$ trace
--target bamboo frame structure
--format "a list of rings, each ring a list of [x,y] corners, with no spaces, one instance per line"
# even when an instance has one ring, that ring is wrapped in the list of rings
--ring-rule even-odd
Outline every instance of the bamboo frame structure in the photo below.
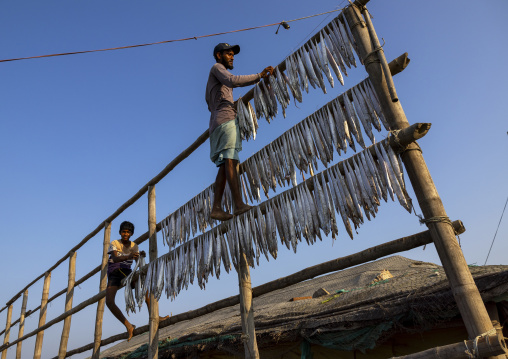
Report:
[[[21,310],[20,317],[20,322],[18,334],[18,338],[20,338],[23,336],[24,330],[25,315],[28,297],[28,290],[25,290],[24,294],[23,292],[23,297]],[[17,344],[16,351],[16,359],[21,359],[22,342],[18,342]]]
[[[49,290],[51,277],[51,272],[47,272],[45,275],[41,303],[41,307],[38,327],[41,328],[45,323],[47,312],[47,302],[49,294]],[[34,354],[34,359],[40,359],[41,357],[42,348],[44,332],[43,329],[37,333]]]
[[[390,145],[402,151],[401,155],[425,219],[430,220],[428,231],[377,246],[355,254],[317,265],[252,289],[246,257],[242,252],[238,273],[240,293],[198,309],[177,315],[159,323],[158,302],[150,292],[149,325],[134,329],[134,336],[149,331],[148,358],[153,359],[158,357],[158,329],[184,320],[188,320],[233,305],[240,304],[245,358],[259,358],[255,332],[252,298],[323,274],[342,269],[433,242],[438,252],[470,338],[480,337],[478,349],[484,355],[507,354],[504,339],[498,336],[480,336],[492,332],[493,327],[457,242],[453,230],[459,233],[465,230],[460,220],[452,223],[440,221],[435,218],[447,218],[443,205],[415,140],[424,136],[430,128],[430,124],[415,124],[410,127],[398,99],[392,77],[404,69],[410,61],[405,53],[388,65],[365,5],[369,0],[357,0],[353,6],[347,8],[344,12],[359,49],[359,54],[372,81],[374,88],[393,133],[389,140]],[[64,325],[58,355],[59,359],[88,350],[93,349],[92,359],[99,358],[100,346],[128,337],[124,333],[102,340],[102,324],[105,300],[107,255],[112,221],[148,191],[148,219],[149,231],[134,241],[139,244],[149,239],[149,252],[150,262],[157,260],[157,232],[162,226],[156,222],[155,185],[209,138],[207,129],[190,146],[174,159],[160,172],[53,266],[31,282],[11,299],[1,311],[8,309],[7,322],[5,330],[4,344],[0,348],[4,359],[8,348],[17,343],[16,359],[20,357],[22,341],[37,334],[34,355],[34,359],[40,359],[44,330],[64,319]],[[98,301],[94,342],[86,346],[66,352],[72,314],[77,312]],[[75,267],[76,251],[104,228],[103,256],[101,264],[79,280],[75,282]],[[72,309],[73,287],[85,281],[101,270],[99,293]],[[51,272],[69,257],[69,282],[67,288],[48,299]],[[450,358],[465,358],[464,343],[459,343],[403,357],[408,359],[445,357]],[[26,312],[27,289],[43,277],[44,281],[41,305],[33,310]],[[64,293],[67,290],[65,312],[46,324],[47,303]],[[24,317],[40,309],[39,328],[23,336]],[[12,305],[23,293],[23,304],[20,318],[12,324]],[[19,321],[20,328],[17,340],[9,344],[10,328]],[[254,88],[242,97],[245,103],[253,98]],[[277,66],[282,71],[286,70],[284,61]],[[228,224],[222,224],[218,229],[223,230]],[[343,95],[351,96],[350,90]],[[311,190],[313,182],[308,182]],[[317,39],[318,33],[312,39]]]
[[[158,302],[154,294],[149,291],[150,304],[149,311],[149,331],[148,354],[148,359],[158,359],[158,349],[159,337],[158,333],[159,325],[159,315]],[[148,191],[148,216],[149,238],[149,256],[150,262],[156,261],[158,256],[157,245],[156,216],[156,201],[155,186],[149,186]]]
[[[111,222],[106,222],[104,229],[103,252],[101,267],[100,283],[99,288],[99,292],[105,291],[107,286],[107,273],[108,255],[108,251],[110,243],[111,231]],[[94,339],[94,347],[92,355],[92,359],[99,359],[101,341],[102,335],[102,327],[105,304],[105,298],[101,298],[98,302],[96,316]]]
[[[487,332],[492,329],[492,325],[480,295],[468,267],[452,228],[449,224],[437,219],[442,218],[448,218],[444,207],[418,145],[416,143],[408,146],[400,155],[404,164],[422,212],[426,220],[432,219],[427,224],[433,236],[433,240],[451,286],[456,301],[470,338],[472,338]],[[369,1],[364,0],[360,6],[356,5],[350,6],[345,10],[345,15],[357,44],[359,52],[381,104],[382,109],[392,130],[398,130],[406,128],[409,124],[399,101],[393,102],[389,89],[390,83],[386,83],[386,78],[391,78],[390,73],[386,70],[386,59],[380,46],[368,12],[364,5]],[[374,50],[377,54],[379,62],[375,61],[367,61],[372,55]],[[363,17],[360,13],[361,9]]]
[[[74,252],[70,255],[69,260],[68,285],[66,298],[65,305],[65,312],[69,311],[72,307],[74,290],[75,284],[75,277],[76,257],[78,253]],[[64,319],[64,322],[59,348],[58,358],[61,359],[65,358],[65,355],[67,351],[67,347],[69,336],[70,329],[71,325],[71,317],[70,315]]]
[[[8,308],[6,322],[6,326],[4,340],[4,345],[8,343],[9,343],[10,329],[11,325],[12,315],[13,306],[11,303]],[[6,349],[2,351],[1,359],[6,359],[7,353],[7,349]]]

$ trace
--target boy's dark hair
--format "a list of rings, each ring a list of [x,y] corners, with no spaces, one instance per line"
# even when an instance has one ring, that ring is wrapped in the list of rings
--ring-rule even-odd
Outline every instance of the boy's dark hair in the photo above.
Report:
[[[134,234],[134,224],[130,223],[132,222],[125,221],[121,223],[120,226],[119,232],[121,232],[123,230],[127,230],[131,231],[132,234]]]

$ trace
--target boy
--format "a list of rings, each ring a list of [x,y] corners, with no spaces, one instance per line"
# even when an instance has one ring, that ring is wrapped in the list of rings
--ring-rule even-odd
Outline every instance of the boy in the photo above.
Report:
[[[108,282],[106,292],[106,304],[114,316],[126,327],[128,334],[128,342],[132,338],[135,327],[127,320],[118,307],[115,302],[116,292],[122,287],[121,280],[128,276],[132,272],[131,267],[133,260],[137,261],[140,255],[147,256],[144,251],[139,252],[138,245],[130,240],[134,232],[134,226],[131,222],[125,221],[121,223],[119,232],[122,239],[112,241],[108,250],[110,256],[108,262]],[[148,308],[150,305],[148,293],[145,298]],[[166,320],[168,316],[164,317],[160,317],[159,321]],[[131,284],[133,287],[135,282]]]

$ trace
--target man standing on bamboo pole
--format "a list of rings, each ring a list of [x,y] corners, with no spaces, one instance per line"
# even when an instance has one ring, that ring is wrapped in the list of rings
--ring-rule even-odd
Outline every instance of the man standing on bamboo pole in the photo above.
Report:
[[[119,232],[122,239],[112,241],[108,250],[110,256],[108,262],[108,282],[106,292],[106,304],[114,316],[126,327],[128,334],[128,342],[132,338],[135,327],[128,321],[115,303],[115,297],[117,292],[122,286],[121,281],[131,273],[131,267],[133,260],[137,261],[140,255],[144,257],[147,254],[143,251],[139,252],[138,245],[130,240],[134,232],[134,226],[131,222],[125,221],[121,223]],[[147,291],[145,298],[148,308],[150,308],[149,296]],[[164,317],[160,317],[159,321],[166,320],[168,316]],[[130,284],[134,289],[135,280]]]
[[[205,98],[211,115],[209,124],[210,144],[210,157],[219,169],[216,179],[213,208],[210,217],[221,221],[230,220],[234,216],[223,210],[221,204],[226,182],[229,184],[234,204],[234,215],[239,215],[249,210],[251,207],[243,202],[240,187],[240,181],[238,172],[239,164],[239,158],[238,153],[242,148],[236,112],[233,100],[233,88],[251,85],[256,83],[262,78],[266,78],[275,70],[270,65],[259,74],[247,75],[234,75],[227,71],[233,69],[234,56],[240,52],[240,45],[231,45],[227,43],[220,43],[214,48],[213,55],[216,62],[211,68],[206,88]]]

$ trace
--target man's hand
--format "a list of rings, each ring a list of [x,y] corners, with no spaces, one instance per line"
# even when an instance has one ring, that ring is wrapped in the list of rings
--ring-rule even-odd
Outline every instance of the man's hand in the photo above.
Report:
[[[132,253],[128,256],[132,259],[137,260],[139,257],[140,253],[139,252],[136,252]]]
[[[267,78],[274,73],[274,68],[272,66],[268,66],[260,74],[262,78]]]
[[[141,252],[140,250],[140,254],[142,257],[146,257],[146,253],[143,249]]]

